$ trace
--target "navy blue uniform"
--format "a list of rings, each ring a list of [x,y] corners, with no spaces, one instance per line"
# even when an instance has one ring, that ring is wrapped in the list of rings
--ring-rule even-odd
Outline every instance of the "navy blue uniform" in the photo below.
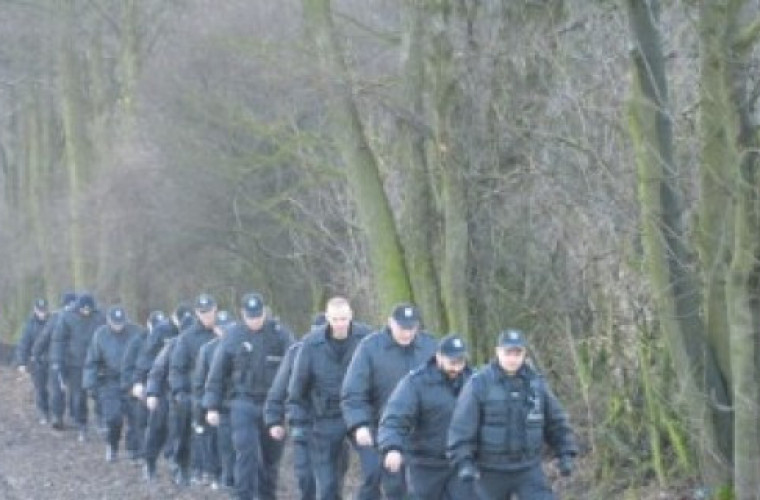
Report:
[[[260,331],[253,332],[244,323],[231,328],[221,342],[213,359],[206,384],[203,404],[206,409],[221,411],[226,398],[230,400],[230,420],[234,448],[236,453],[234,479],[237,498],[248,500],[255,497],[264,500],[275,499],[279,460],[282,453],[282,444],[269,436],[263,421],[263,408],[266,396],[285,353],[294,340],[292,334],[275,321],[267,319]]]
[[[137,459],[143,456],[145,430],[147,425],[147,409],[143,401],[131,395],[132,386],[139,381],[137,371],[137,362],[140,353],[143,349],[147,336],[147,330],[140,328],[139,333],[135,335],[127,346],[122,363],[121,383],[123,391],[127,394],[127,404],[126,411],[127,423],[126,446],[131,459]]]
[[[152,368],[153,364],[159,353],[163,348],[167,340],[178,335],[177,327],[170,321],[166,320],[158,323],[148,334],[139,353],[135,364],[134,383],[140,383],[144,385],[147,383],[148,374]]]
[[[344,340],[333,339],[328,325],[315,328],[301,340],[303,344],[296,358],[288,390],[291,428],[311,427],[314,471],[317,478],[318,499],[341,499],[348,458],[347,429],[340,406],[340,389],[352,358],[360,342],[371,333],[368,326],[352,321],[348,337]],[[360,456],[366,451],[358,449]]]
[[[397,384],[407,373],[425,363],[436,352],[437,342],[429,333],[419,331],[409,345],[403,347],[392,338],[390,328],[386,327],[364,339],[357,348],[349,367],[341,389],[341,406],[346,424],[351,434],[359,427],[365,426],[375,431],[387,400]],[[403,498],[407,492],[403,472],[393,474],[386,471],[381,465],[379,454],[373,449],[373,453],[362,458],[362,471],[366,495],[360,498],[375,499],[380,497],[380,483],[387,499]]]
[[[211,361],[220,341],[219,336],[204,344],[200,349],[192,380],[193,392],[193,400],[199,403],[193,409],[194,429],[196,433],[196,446],[193,450],[194,456],[193,462],[196,470],[213,478],[218,479],[221,475],[221,466],[218,448],[218,437],[217,428],[207,424],[205,416],[205,410],[201,405],[204,393],[205,383],[210,367]]]
[[[16,353],[16,360],[18,364],[25,366],[32,377],[35,390],[35,401],[37,410],[41,421],[46,421],[49,416],[49,402],[47,382],[48,376],[48,369],[47,356],[42,354],[39,357],[33,354],[33,347],[37,339],[40,337],[48,322],[48,315],[40,318],[33,312],[26,322],[22,332]]]
[[[296,357],[303,343],[299,341],[290,346],[284,357],[275,377],[267,396],[264,408],[264,422],[267,429],[276,426],[284,426],[286,419],[286,404],[288,388]],[[316,496],[316,484],[314,472],[312,468],[310,447],[311,433],[309,427],[307,432],[298,432],[293,438],[293,456],[295,474],[298,485],[301,500],[314,500]]]
[[[554,495],[547,484],[541,468],[541,456],[544,443],[548,444],[558,456],[575,455],[577,450],[566,413],[541,376],[527,365],[523,365],[514,376],[509,376],[496,362],[492,362],[473,375],[463,388],[453,414],[447,440],[450,457],[457,467],[474,463],[480,471],[480,480],[476,486],[481,498],[503,500],[516,493],[519,498],[542,499],[553,499]]]
[[[163,447],[168,444],[167,448],[172,455],[175,447],[175,434],[170,416],[169,390],[168,379],[169,366],[176,341],[178,336],[169,336],[170,325],[166,324],[166,338],[162,348],[157,355],[152,367],[148,373],[146,381],[146,397],[158,397],[158,406],[153,410],[149,412],[145,446],[146,473],[150,479],[155,473],[157,459]],[[155,329],[163,328],[162,324]]]
[[[192,394],[191,376],[194,370],[201,346],[215,337],[213,330],[205,327],[200,321],[196,321],[192,326],[180,333],[175,346],[170,363],[168,380],[171,391],[176,417],[177,447],[175,451],[175,462],[180,467],[181,481],[188,480],[193,436],[192,423],[193,408],[199,405],[201,401],[195,401]]]
[[[87,351],[96,329],[105,324],[105,317],[99,310],[93,310],[87,316],[76,310],[64,311],[56,323],[51,340],[50,353],[51,375],[64,384],[68,393],[70,415],[82,431],[87,424],[88,416],[87,396],[82,387],[83,368]],[[56,415],[63,413],[63,407],[52,409]]]
[[[61,316],[64,310],[59,310],[51,313],[46,324],[37,337],[32,348],[32,355],[39,360],[44,360],[47,370],[48,404],[54,426],[61,428],[65,404],[66,396],[63,385],[63,378],[59,368],[53,370],[50,363],[50,351],[52,340],[52,335]]]
[[[446,456],[446,440],[450,422],[459,393],[466,380],[470,377],[471,371],[468,366],[456,379],[450,379],[441,371],[434,356],[427,364],[411,372],[400,381],[387,402],[378,428],[378,447],[383,455],[393,450],[401,452],[409,469],[410,489],[416,500],[452,500],[473,498],[474,494],[471,483],[461,481]]]
[[[127,393],[122,387],[121,380],[122,361],[128,345],[134,337],[139,334],[139,327],[128,323],[119,331],[114,331],[109,325],[104,325],[98,328],[94,334],[86,356],[83,374],[83,389],[92,391],[96,389],[100,402],[107,429],[107,441],[113,450],[118,449],[124,417],[126,413]]]

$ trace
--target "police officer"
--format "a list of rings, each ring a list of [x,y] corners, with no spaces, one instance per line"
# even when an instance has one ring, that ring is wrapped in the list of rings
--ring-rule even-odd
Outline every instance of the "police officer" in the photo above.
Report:
[[[156,324],[166,320],[166,315],[161,311],[152,311],[146,321],[146,327],[137,334],[133,336],[126,349],[122,363],[121,382],[123,390],[128,394],[126,410],[127,423],[126,446],[131,460],[137,463],[143,455],[144,449],[144,438],[147,421],[147,409],[144,403],[144,396],[143,391],[134,391],[135,386],[142,383],[137,370],[137,362],[140,354],[144,348],[148,336]]]
[[[298,341],[289,348],[278,370],[272,385],[267,395],[264,411],[264,423],[273,439],[281,440],[285,439],[286,404],[288,389],[296,357],[302,345],[302,341]],[[293,436],[293,454],[294,470],[301,500],[314,500],[316,496],[316,482],[311,459],[311,425],[298,428],[305,431]],[[319,313],[312,324],[312,331],[325,324],[325,313]]]
[[[49,403],[47,383],[48,373],[48,365],[47,360],[43,355],[39,358],[33,355],[32,350],[34,343],[40,336],[48,321],[48,303],[43,297],[35,300],[32,313],[26,322],[22,332],[16,353],[16,360],[20,371],[24,373],[30,372],[35,390],[35,401],[40,424],[47,424],[49,417]]]
[[[111,463],[116,460],[122,428],[127,409],[126,408],[128,395],[127,390],[121,383],[122,361],[128,345],[134,336],[140,334],[140,327],[128,321],[126,312],[123,307],[117,305],[109,308],[107,314],[107,324],[101,326],[95,331],[87,353],[83,374],[83,389],[96,392],[100,402],[107,430],[106,438],[107,442],[106,460]]]
[[[155,479],[157,459],[163,447],[166,445],[172,457],[174,440],[170,428],[170,391],[168,381],[169,366],[178,334],[176,325],[169,322],[162,322],[157,325],[151,334],[163,338],[162,346],[153,363],[146,377],[145,389],[146,399],[146,406],[149,412],[145,443],[145,462],[144,477],[149,483]]]
[[[546,480],[541,465],[543,443],[548,444],[559,459],[559,469],[564,477],[571,474],[577,449],[566,413],[551,391],[545,379],[526,363],[526,347],[523,332],[510,329],[500,333],[496,350],[496,359],[478,372],[466,383],[458,399],[448,433],[448,446],[450,457],[457,468],[459,477],[466,481],[480,478],[476,485],[480,498],[487,500],[507,500],[515,493],[519,499],[546,500],[555,498]]]
[[[171,358],[168,381],[173,399],[176,416],[176,437],[175,462],[178,467],[175,479],[178,485],[189,485],[189,479],[192,442],[195,434],[192,428],[192,409],[201,403],[193,400],[192,395],[191,375],[194,369],[201,346],[215,337],[213,330],[217,308],[216,302],[212,296],[204,293],[198,296],[195,303],[195,312],[197,320],[193,325],[180,333]]]
[[[60,309],[56,310],[51,313],[45,326],[35,340],[32,350],[33,357],[40,362],[44,363],[48,370],[47,374],[49,401],[49,408],[52,415],[52,427],[57,430],[63,430],[63,417],[66,396],[63,387],[63,381],[62,376],[59,370],[53,371],[50,367],[50,349],[53,332],[64,311],[71,309],[76,304],[77,298],[73,292],[66,292],[61,295]]]
[[[446,457],[446,439],[450,421],[459,392],[472,372],[467,363],[467,348],[462,338],[454,333],[445,337],[439,342],[436,354],[424,365],[414,370],[400,381],[391,395],[383,413],[378,431],[378,447],[382,453],[385,468],[393,473],[399,472],[403,461],[408,462],[410,490],[417,500],[452,500],[473,498],[474,494],[471,482],[461,481]]]
[[[342,297],[333,297],[327,303],[325,313],[326,325],[315,328],[303,339],[302,347],[296,358],[288,392],[291,411],[291,431],[294,436],[312,434],[312,460],[317,483],[317,498],[322,499],[341,499],[348,458],[347,428],[340,408],[340,388],[357,345],[372,332],[369,327],[353,320],[353,314],[349,301]],[[361,449],[360,454],[366,451]]]
[[[212,425],[218,425],[226,394],[230,395],[230,418],[233,442],[236,454],[234,478],[236,495],[241,500],[259,499],[268,500],[276,498],[276,488],[279,460],[282,453],[282,443],[272,438],[263,424],[263,408],[266,396],[285,353],[294,340],[292,334],[277,322],[266,317],[262,296],[254,292],[243,296],[241,312],[242,322],[231,329],[222,340],[214,356],[205,387],[204,407],[208,409],[207,420]]]
[[[87,395],[82,386],[83,378],[83,370],[86,354],[96,329],[105,324],[104,315],[97,309],[94,297],[88,293],[83,293],[78,297],[76,305],[73,310],[65,311],[58,322],[52,335],[50,354],[52,372],[68,393],[70,415],[79,429],[78,441],[85,441],[88,412]]]
[[[373,448],[375,441],[374,433],[388,398],[401,378],[415,368],[429,360],[436,350],[437,342],[431,335],[420,330],[420,315],[416,306],[404,302],[394,307],[386,327],[363,340],[357,348],[349,367],[342,386],[341,401],[343,416],[349,431],[358,445],[373,452],[360,454],[363,478],[363,484],[360,498],[380,498],[379,488],[381,482],[386,498],[392,499],[402,498],[407,494],[403,468],[394,473],[381,468],[379,453]]]
[[[211,483],[212,489],[218,489],[222,475],[222,456],[227,460],[225,464],[228,468],[231,464],[229,458],[232,454],[231,436],[227,436],[220,450],[219,437],[219,428],[208,425],[205,418],[206,409],[200,405],[194,409],[194,429],[199,436],[201,447],[200,471],[204,476],[201,481],[206,482],[206,477]],[[205,344],[201,347],[192,380],[194,401],[202,402],[205,388],[205,383],[214,354],[227,329],[234,325],[234,319],[229,312],[222,310],[216,313],[215,324],[213,329],[216,337]],[[224,408],[219,413],[228,413],[228,409]],[[231,470],[225,470],[227,474],[231,476]]]

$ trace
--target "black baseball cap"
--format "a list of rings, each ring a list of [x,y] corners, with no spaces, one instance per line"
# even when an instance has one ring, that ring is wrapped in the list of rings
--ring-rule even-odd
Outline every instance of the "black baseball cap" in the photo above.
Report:
[[[195,310],[201,313],[205,313],[211,311],[218,305],[214,299],[211,295],[205,293],[201,293],[196,299],[195,304]]]
[[[525,348],[526,343],[525,340],[524,335],[521,331],[514,329],[508,329],[503,331],[499,334],[498,343],[498,347],[506,347]]]
[[[127,320],[127,316],[126,312],[123,307],[117,305],[109,308],[108,313],[108,318],[111,323],[116,326],[123,326]]]
[[[420,316],[419,309],[411,303],[400,303],[395,306],[392,313],[392,316],[396,323],[402,328],[408,330],[412,329],[418,326],[420,322]]]
[[[457,334],[450,334],[440,339],[438,346],[438,352],[446,357],[454,359],[463,359],[468,357],[468,350],[465,341]]]
[[[256,318],[261,316],[264,311],[264,301],[262,295],[255,292],[244,295],[241,301],[241,306],[245,316],[249,318]]]

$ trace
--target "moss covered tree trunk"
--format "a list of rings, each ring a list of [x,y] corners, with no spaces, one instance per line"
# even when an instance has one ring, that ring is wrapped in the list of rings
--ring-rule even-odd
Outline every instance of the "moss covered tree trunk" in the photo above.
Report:
[[[713,351],[706,341],[705,328],[700,316],[701,294],[692,269],[692,253],[686,244],[686,232],[683,225],[684,209],[678,190],[678,174],[674,160],[673,130],[663,54],[657,25],[659,4],[654,0],[628,0],[627,4],[634,45],[633,52],[634,86],[630,114],[630,129],[634,144],[639,182],[638,188],[647,271],[653,289],[658,316],[677,372],[683,406],[688,416],[686,420],[694,433],[704,474],[714,482],[727,477],[726,463],[731,459],[723,451],[731,438],[731,421],[717,405],[728,403],[728,392]]]
[[[85,130],[82,111],[79,65],[75,44],[76,17],[74,0],[58,0],[59,12],[62,19],[61,35],[58,50],[58,67],[60,75],[60,99],[64,144],[64,158],[68,182],[68,195],[69,225],[68,234],[72,282],[75,289],[80,289],[88,285],[84,252],[83,229],[83,215],[81,211],[81,197],[83,190],[83,181],[85,177]]]
[[[407,0],[405,7],[405,27],[402,46],[402,55],[405,99],[408,107],[408,115],[400,119],[401,154],[403,201],[399,211],[399,230],[404,249],[405,260],[415,301],[422,309],[426,326],[433,331],[440,331],[446,328],[446,320],[441,300],[440,283],[435,261],[438,250],[435,237],[439,222],[435,209],[431,184],[432,178],[425,150],[432,137],[432,130],[428,129],[424,98],[426,85],[424,52],[427,30],[425,2]]]
[[[467,282],[469,246],[468,210],[465,173],[469,170],[464,144],[464,128],[469,121],[466,116],[474,111],[467,107],[458,80],[460,68],[454,58],[454,50],[450,38],[456,29],[452,25],[462,21],[457,19],[453,1],[436,2],[431,18],[433,26],[431,56],[429,61],[433,92],[435,141],[431,156],[436,164],[436,170],[440,172],[441,188],[440,208],[442,216],[442,256],[440,268],[441,293],[448,329],[469,337],[469,287]]]
[[[378,305],[382,312],[388,311],[394,302],[413,298],[399,237],[379,173],[376,158],[367,139],[355,100],[353,87],[343,54],[340,40],[333,23],[330,0],[303,0],[304,11],[325,74],[336,79],[330,86],[331,108],[333,113],[332,122],[337,144],[346,167],[349,188],[354,197],[362,227],[366,235]]]

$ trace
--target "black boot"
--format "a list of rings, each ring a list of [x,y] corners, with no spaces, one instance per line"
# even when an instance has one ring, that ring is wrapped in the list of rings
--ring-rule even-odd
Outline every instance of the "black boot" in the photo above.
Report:
[[[113,463],[117,461],[118,451],[117,446],[110,444],[108,446],[107,444],[106,455],[106,461],[109,463]]]
[[[143,467],[143,476],[145,481],[150,483],[154,481],[156,477],[156,466],[155,462],[147,461],[146,462]]]

